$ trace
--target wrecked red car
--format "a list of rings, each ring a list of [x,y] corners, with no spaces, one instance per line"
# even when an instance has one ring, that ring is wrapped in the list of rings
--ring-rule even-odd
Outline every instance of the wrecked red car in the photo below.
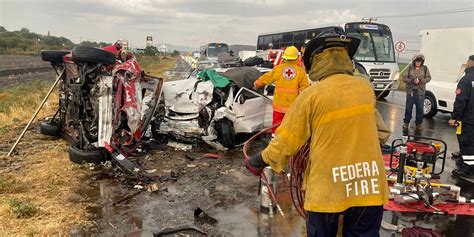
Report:
[[[77,46],[71,51],[42,51],[42,59],[50,62],[60,78],[59,87],[59,108],[53,117],[40,123],[40,133],[52,136],[64,136],[72,141],[69,151],[70,160],[77,163],[99,163],[104,161],[110,153],[117,153],[127,156],[135,152],[152,120],[158,106],[163,80],[143,73],[133,53],[122,53],[122,45],[118,42],[102,49],[90,47]]]

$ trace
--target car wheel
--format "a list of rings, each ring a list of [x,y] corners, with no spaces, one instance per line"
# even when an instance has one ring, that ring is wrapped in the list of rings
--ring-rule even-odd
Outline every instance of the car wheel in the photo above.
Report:
[[[98,63],[102,63],[106,65],[110,65],[116,62],[116,55],[113,53],[97,48],[81,46],[77,46],[73,48],[72,53],[72,60],[77,63],[87,62]]]
[[[434,95],[430,93],[426,93],[424,100],[423,107],[424,116],[428,118],[430,118],[434,117],[437,113],[437,106],[436,101]]]
[[[383,99],[388,96],[390,92],[389,90],[384,90],[386,91],[375,91],[375,95],[376,93],[377,98],[382,99]]]
[[[53,64],[58,64],[63,63],[63,57],[70,52],[66,51],[54,50],[44,50],[42,51],[41,52],[41,57],[43,61],[45,61],[49,62]]]
[[[49,120],[45,121],[41,121],[40,124],[40,133],[47,136],[60,137],[61,133],[61,130],[59,124],[54,120]]]
[[[72,144],[69,148],[69,159],[73,162],[78,164],[89,163],[100,164],[100,163],[105,161],[106,155],[106,153],[104,149],[97,148],[88,150],[81,149],[78,142]]]
[[[234,130],[232,122],[228,119],[224,118],[216,123],[216,128],[218,135],[218,139],[219,141],[224,147],[229,148],[233,148],[235,145],[235,130]]]

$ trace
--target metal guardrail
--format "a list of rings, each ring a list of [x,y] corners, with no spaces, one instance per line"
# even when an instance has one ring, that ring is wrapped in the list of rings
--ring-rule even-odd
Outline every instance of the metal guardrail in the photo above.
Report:
[[[181,56],[182,59],[187,63],[194,69],[197,68],[198,61],[194,57],[186,56]]]

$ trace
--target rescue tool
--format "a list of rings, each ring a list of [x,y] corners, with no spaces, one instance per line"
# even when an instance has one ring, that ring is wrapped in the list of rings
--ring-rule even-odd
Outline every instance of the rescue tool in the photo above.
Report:
[[[439,214],[453,214],[451,208],[456,204],[474,203],[474,200],[467,199],[461,195],[461,188],[455,185],[438,183],[438,181],[445,168],[447,148],[447,144],[441,140],[432,138],[410,135],[404,135],[401,139],[397,139],[392,142],[392,149],[388,159],[386,154],[385,158],[388,162],[388,181],[393,184],[390,190],[390,203],[384,207],[389,210],[395,209],[400,211],[397,206],[403,206],[403,210],[407,211],[411,208],[415,211],[431,212]],[[415,204],[422,204],[421,208],[418,206]],[[463,214],[473,215],[468,212]],[[437,166],[441,163],[441,167]],[[469,209],[473,209],[472,205]]]

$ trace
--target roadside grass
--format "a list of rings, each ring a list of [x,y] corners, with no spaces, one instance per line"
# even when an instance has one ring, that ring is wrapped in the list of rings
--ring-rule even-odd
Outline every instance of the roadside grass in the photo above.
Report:
[[[34,122],[16,149],[18,153],[8,158],[6,154],[42,100],[53,82],[45,81],[19,87],[4,89],[0,92],[0,152],[0,236],[25,236],[34,235],[47,236],[51,235],[68,236],[72,228],[90,228],[95,225],[87,208],[94,205],[83,191],[90,189],[91,172],[88,165],[76,165],[69,161],[68,154],[68,143],[61,139],[57,139],[41,135],[38,131],[38,123]],[[143,69],[153,76],[164,77],[166,71],[172,69],[177,59],[172,58],[157,60],[157,57],[139,57],[139,61]],[[36,122],[55,113],[58,107],[58,93],[56,88],[37,117]]]
[[[51,85],[53,81],[40,81],[33,84],[18,86],[0,92],[0,136],[6,133],[10,129],[16,128],[29,120],[29,119],[43,99]],[[51,95],[43,108],[37,118],[41,118],[55,112],[58,104],[58,94],[56,89]]]
[[[12,215],[17,218],[28,218],[32,217],[38,213],[39,211],[38,207],[34,204],[28,201],[20,200],[16,198],[11,198],[7,200],[8,205],[10,206],[10,210]]]
[[[161,77],[165,79],[166,80],[165,76],[166,76],[165,72],[171,70],[175,64],[178,58],[174,57],[168,57],[152,56],[138,55],[137,59],[142,69],[143,70],[144,70],[146,74],[157,77]]]
[[[92,204],[87,202],[88,198],[80,194],[89,187],[86,181],[90,176],[90,172],[87,166],[81,166],[71,163],[68,158],[68,145],[65,141],[58,139],[52,139],[41,135],[34,131],[28,131],[18,148],[20,154],[10,157],[0,158],[0,236],[23,236],[32,234],[39,235],[68,235],[70,228],[76,226],[89,226],[93,225],[87,214],[87,208]],[[15,139],[18,133],[10,132],[0,138],[5,139]]]
[[[44,235],[68,233],[68,227],[75,225],[91,225],[87,217],[86,205],[80,202],[71,202],[71,198],[78,189],[83,189],[83,180],[89,173],[88,169],[75,165],[69,161],[67,153],[68,144],[64,140],[54,139],[41,135],[37,131],[37,121],[54,114],[58,107],[58,93],[56,88],[38,115],[35,121],[27,132],[17,148],[18,154],[8,158],[5,155],[46,94],[53,82],[49,80],[35,82],[28,85],[14,87],[2,90],[0,94],[0,139],[2,143],[0,147],[0,236],[23,235]]]
[[[7,174],[8,175],[0,176],[0,194],[8,194],[19,193],[24,192],[27,188],[24,183],[21,182],[18,178],[11,175]]]

